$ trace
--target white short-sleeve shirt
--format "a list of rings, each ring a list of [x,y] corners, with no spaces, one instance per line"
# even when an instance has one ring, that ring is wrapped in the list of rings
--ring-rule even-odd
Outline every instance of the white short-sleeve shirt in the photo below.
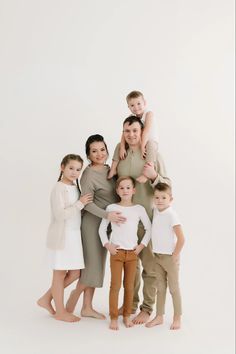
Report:
[[[157,208],[154,209],[152,227],[151,235],[153,252],[161,254],[167,254],[171,255],[174,250],[176,242],[176,236],[173,227],[181,224],[178,217],[176,213],[170,206],[166,209],[160,212]]]

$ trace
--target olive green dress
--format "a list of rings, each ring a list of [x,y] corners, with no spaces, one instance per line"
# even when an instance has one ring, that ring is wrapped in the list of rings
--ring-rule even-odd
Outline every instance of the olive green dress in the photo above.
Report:
[[[108,205],[117,201],[117,197],[115,191],[115,181],[106,179],[109,169],[109,165],[105,165],[101,170],[96,170],[89,165],[84,171],[81,178],[81,183],[82,195],[89,193],[93,194],[93,202],[86,205],[82,216],[81,231],[83,245],[83,249],[85,265],[85,269],[82,270],[81,275],[80,282],[85,285],[92,287],[103,287],[103,282],[105,269],[106,255],[107,251],[102,245],[98,232],[99,227],[101,222],[101,218],[106,218],[108,213],[104,210]]]

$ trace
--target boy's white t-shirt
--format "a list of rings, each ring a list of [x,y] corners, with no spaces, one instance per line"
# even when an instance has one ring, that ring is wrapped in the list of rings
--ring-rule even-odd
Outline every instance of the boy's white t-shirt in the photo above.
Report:
[[[112,229],[111,237],[110,238],[110,242],[119,246],[118,248],[128,250],[133,250],[137,246],[138,242],[138,237],[137,235],[138,225],[141,220],[145,230],[145,233],[141,242],[143,244],[146,246],[150,240],[151,236],[151,223],[149,218],[146,212],[144,207],[140,205],[124,206],[117,204],[109,204],[106,209],[107,212],[113,212],[111,211],[121,212],[122,216],[126,217],[126,221],[122,224],[111,223]],[[99,233],[103,246],[109,241],[107,235],[107,229],[109,222],[109,220],[103,218],[99,228]]]
[[[171,255],[174,250],[176,242],[176,236],[174,232],[173,227],[181,224],[178,217],[176,213],[170,206],[166,209],[160,212],[157,208],[154,209],[152,227],[151,235],[152,243],[152,248],[154,253],[164,254]]]

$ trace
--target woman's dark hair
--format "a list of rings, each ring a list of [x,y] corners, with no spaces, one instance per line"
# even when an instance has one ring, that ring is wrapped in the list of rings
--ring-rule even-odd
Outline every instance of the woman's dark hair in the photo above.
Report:
[[[108,151],[108,149],[103,137],[104,136],[98,135],[100,134],[97,134],[93,135],[89,136],[89,137],[86,142],[85,146],[85,150],[87,158],[89,158],[90,152],[90,145],[95,142],[103,142],[105,146],[107,154],[109,154]]]
[[[83,160],[79,155],[73,154],[69,154],[65,156],[62,160],[60,166],[63,167],[63,166],[66,167],[66,166],[71,160],[75,160],[79,162],[83,165]],[[63,174],[62,170],[59,176],[58,181],[58,183],[61,179]],[[76,183],[79,190],[80,192],[79,182],[78,184],[78,179],[76,179]]]

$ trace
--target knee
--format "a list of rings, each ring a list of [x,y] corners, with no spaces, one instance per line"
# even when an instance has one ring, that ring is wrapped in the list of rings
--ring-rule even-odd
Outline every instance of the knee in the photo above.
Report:
[[[71,271],[71,277],[73,281],[79,279],[80,275],[80,270],[73,270],[75,271]]]

